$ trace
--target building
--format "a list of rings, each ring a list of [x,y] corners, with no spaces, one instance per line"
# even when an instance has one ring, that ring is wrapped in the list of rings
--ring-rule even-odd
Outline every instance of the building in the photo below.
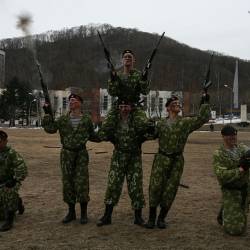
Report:
[[[173,94],[178,96],[182,103],[183,97],[183,96],[182,92],[162,91],[155,90],[151,90],[148,95],[141,95],[141,103],[142,107],[145,111],[147,116],[151,118],[155,118],[166,117],[167,115],[165,107],[165,103],[166,103],[168,98]],[[102,121],[106,115],[111,108],[112,104],[115,100],[115,98],[109,95],[107,89],[100,89],[100,117]]]

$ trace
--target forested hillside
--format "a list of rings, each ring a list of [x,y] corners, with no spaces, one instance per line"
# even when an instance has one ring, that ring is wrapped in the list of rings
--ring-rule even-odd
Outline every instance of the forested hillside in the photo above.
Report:
[[[121,51],[128,48],[133,50],[136,55],[136,66],[139,70],[143,68],[149,55],[159,39],[160,34],[153,34],[139,31],[135,29],[115,28],[107,24],[102,25],[93,25],[83,26],[57,31],[51,31],[44,34],[35,35],[31,38],[35,41],[37,56],[41,64],[45,77],[50,89],[63,89],[69,86],[76,85],[84,88],[99,87],[106,87],[106,81],[108,77],[108,70],[103,51],[100,41],[97,35],[97,29],[102,35],[105,43],[109,49],[114,63],[118,69],[121,65]],[[150,76],[152,89],[169,90],[179,90],[190,91],[194,93],[200,92],[202,83],[204,79],[211,51],[202,51],[176,41],[168,37],[167,32],[161,43],[158,51],[153,63]],[[0,40],[0,48],[6,52],[6,82],[9,82],[15,75],[19,80],[28,82],[35,88],[39,87],[38,75],[32,54],[26,47],[26,38],[16,38]],[[223,97],[228,103],[231,92],[222,85],[227,84],[232,87],[234,75],[236,58],[220,54],[215,52],[213,63],[212,72],[213,85],[210,91],[214,97],[219,93],[225,93]],[[249,102],[250,98],[250,61],[239,60],[240,102]],[[220,91],[218,93],[218,82]]]

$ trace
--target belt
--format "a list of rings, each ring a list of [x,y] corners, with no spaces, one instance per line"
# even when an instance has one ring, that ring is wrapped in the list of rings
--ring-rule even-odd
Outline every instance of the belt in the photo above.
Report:
[[[181,152],[183,151],[178,152],[170,153],[165,152],[159,149],[158,153],[170,158],[175,158],[183,153]]]

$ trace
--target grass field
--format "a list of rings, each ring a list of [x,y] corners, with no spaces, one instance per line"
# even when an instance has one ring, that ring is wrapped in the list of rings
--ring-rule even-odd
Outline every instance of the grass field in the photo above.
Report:
[[[190,136],[184,152],[185,162],[184,171],[181,182],[191,187],[189,189],[179,188],[175,201],[167,218],[169,224],[166,230],[155,229],[151,230],[133,225],[133,212],[131,208],[126,183],[119,203],[114,209],[112,225],[99,228],[95,225],[97,220],[103,213],[104,206],[103,201],[106,187],[108,170],[113,147],[110,143],[88,143],[87,147],[89,151],[90,159],[89,169],[90,175],[90,195],[91,199],[88,210],[89,223],[81,226],[78,220],[64,226],[61,221],[66,212],[67,208],[62,199],[61,175],[59,165],[60,142],[58,134],[50,135],[39,129],[5,129],[9,135],[9,142],[17,151],[21,153],[27,162],[29,175],[24,182],[20,192],[25,204],[26,211],[22,216],[17,215],[16,221],[13,230],[0,234],[0,249],[141,249],[250,249],[250,229],[248,225],[248,233],[243,237],[234,237],[225,235],[216,221],[217,212],[220,206],[221,195],[217,181],[213,173],[212,164],[212,154],[221,142],[220,132],[195,132]],[[157,141],[147,141],[143,146],[144,191],[146,200],[148,200],[148,186],[153,157],[153,153],[157,151]],[[238,132],[239,141],[250,145],[250,132]],[[143,212],[144,218],[148,217],[148,205]],[[79,218],[79,209],[77,205],[77,212]]]

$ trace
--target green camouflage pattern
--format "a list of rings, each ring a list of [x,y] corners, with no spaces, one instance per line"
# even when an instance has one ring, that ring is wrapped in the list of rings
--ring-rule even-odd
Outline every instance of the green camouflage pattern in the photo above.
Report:
[[[59,131],[62,148],[60,156],[60,162],[62,174],[63,192],[63,199],[66,203],[87,202],[89,201],[89,179],[88,166],[89,158],[88,153],[86,149],[86,144],[88,140],[97,141],[97,139],[90,116],[88,115],[83,115],[76,129],[74,129],[71,123],[69,114],[61,116],[57,121],[53,121],[51,116],[47,115],[46,114],[42,122],[42,126],[47,133],[55,133]]]
[[[155,155],[150,178],[149,191],[149,203],[150,207],[156,207],[159,205],[169,210],[175,198],[183,171],[184,162],[183,151],[189,134],[200,127],[209,120],[210,112],[210,106],[207,104],[202,104],[198,115],[194,117],[184,117],[186,118],[179,117],[171,124],[168,119],[163,119],[157,123],[154,138],[159,138],[159,153]]]
[[[4,187],[0,188],[0,206],[2,210],[7,211],[16,211],[17,209],[17,205],[19,194],[18,196],[18,191],[21,185],[21,181],[23,181],[27,175],[27,167],[22,156],[9,146],[7,146],[1,151],[0,152],[0,183],[3,183],[14,178],[17,182],[17,184],[12,188],[8,188]]]
[[[113,114],[114,124],[109,124],[106,119],[98,133],[102,141],[103,140],[108,140],[112,142],[115,148],[113,152],[108,178],[108,183],[104,203],[115,205],[118,203],[122,190],[125,176],[127,180],[128,192],[131,199],[131,205],[133,209],[137,209],[142,208],[145,204],[143,192],[143,177],[141,153],[141,144],[145,139],[143,135],[145,128],[145,123],[143,127],[144,117],[144,112],[141,120],[137,113],[137,120],[134,119],[134,114],[130,114],[128,121],[124,122],[119,119],[119,114]]]
[[[239,167],[239,161],[241,156],[246,152],[247,148],[244,144],[240,144],[231,150],[225,149],[223,145],[217,150],[215,152],[213,158],[213,165],[215,174],[221,187],[222,195],[222,203],[223,211],[222,215],[223,221],[223,228],[225,232],[231,235],[240,235],[244,233],[246,229],[247,219],[248,204],[248,200],[247,193],[244,198],[243,192],[247,192],[249,185],[249,171],[240,172]]]
[[[118,72],[117,75],[114,80],[109,80],[108,83],[108,93],[112,96],[116,96],[121,101],[126,101],[132,103],[137,103],[140,99],[140,94],[141,94],[145,95],[149,93],[150,89],[149,88],[149,82],[147,81],[143,81],[141,78],[142,75],[140,71],[134,69],[130,71],[130,74],[126,75],[122,72]]]

